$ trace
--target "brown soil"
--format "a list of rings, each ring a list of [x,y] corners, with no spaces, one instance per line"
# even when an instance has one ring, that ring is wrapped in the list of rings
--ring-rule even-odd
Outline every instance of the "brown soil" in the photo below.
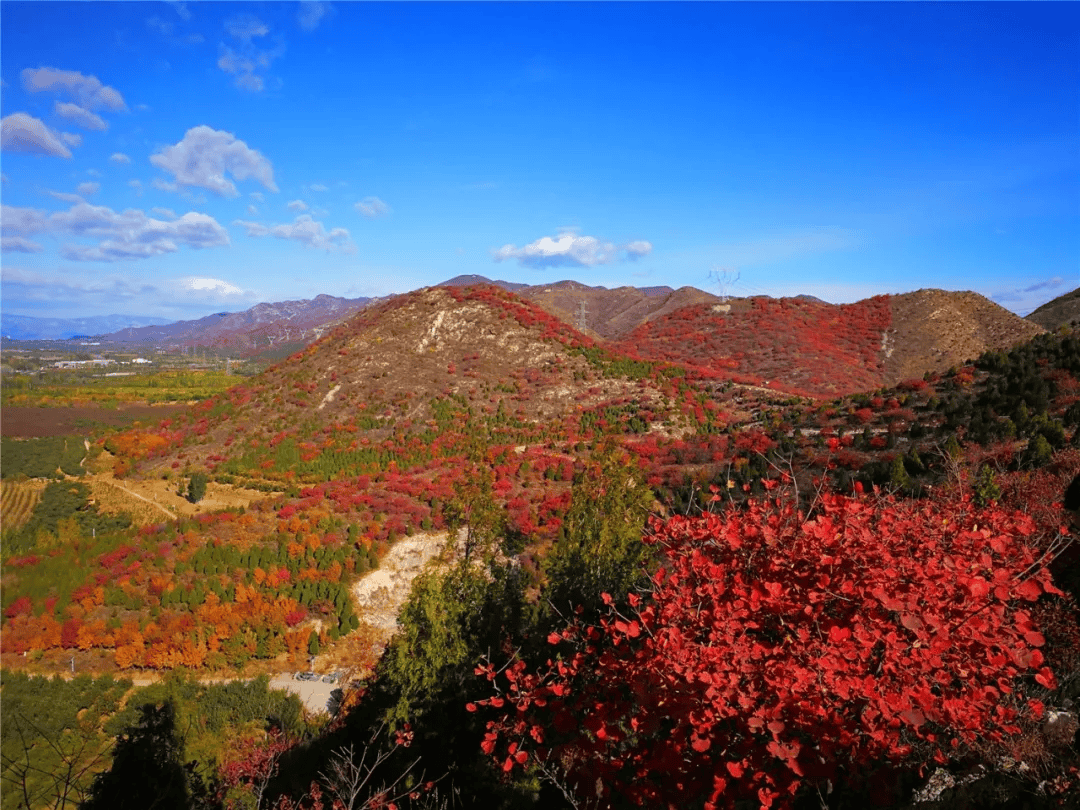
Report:
[[[88,433],[103,426],[109,428],[130,426],[136,421],[153,424],[190,408],[188,404],[123,404],[110,408],[90,404],[68,407],[42,407],[4,406],[0,411],[0,433],[5,436],[24,438],[80,434]]]

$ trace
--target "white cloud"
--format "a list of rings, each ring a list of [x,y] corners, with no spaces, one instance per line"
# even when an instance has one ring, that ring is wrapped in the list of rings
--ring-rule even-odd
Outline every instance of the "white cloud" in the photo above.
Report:
[[[132,162],[130,157],[125,154],[117,152],[110,156],[109,161],[119,164],[129,164]]]
[[[73,203],[71,204],[82,202],[84,201],[80,195],[74,193],[60,192],[49,190],[48,192],[51,196],[64,202]]]
[[[27,236],[42,232],[49,228],[49,214],[43,210],[3,205],[0,208],[0,232],[5,236]]]
[[[76,148],[82,145],[82,136],[78,134],[73,133],[61,132],[60,136],[64,143],[68,145]]]
[[[322,223],[313,220],[310,215],[305,214],[296,218],[293,223],[277,225],[268,227],[256,222],[237,220],[231,224],[245,228],[249,237],[260,237],[269,236],[296,241],[310,248],[351,253],[355,251],[355,246],[351,240],[349,230],[342,228],[335,228],[327,232]]]
[[[308,205],[301,200],[298,199],[293,201],[289,202],[287,207],[291,210],[296,211],[304,211],[308,210]]]
[[[256,292],[243,290],[227,280],[202,277],[184,277],[163,279],[156,284],[149,282],[149,274],[142,276],[127,269],[122,273],[103,274],[83,268],[45,273],[5,263],[2,268],[3,295],[6,308],[35,311],[41,309],[43,315],[71,317],[99,312],[137,312],[143,315],[151,314],[175,320],[203,317],[208,311],[219,311],[227,307],[242,309],[260,300]]]
[[[250,148],[231,133],[215,130],[204,124],[188,130],[183,140],[152,155],[149,162],[173,175],[177,184],[207,189],[221,196],[236,197],[239,193],[234,183],[224,177],[227,171],[237,180],[255,179],[270,191],[277,192],[271,163],[259,152]]]
[[[160,178],[152,178],[151,183],[152,187],[159,190],[166,191],[175,192],[179,190],[179,186],[175,183],[170,183]],[[137,183],[139,181],[132,181]]]
[[[327,186],[321,183],[317,183],[309,186],[309,190],[317,192],[324,192],[329,190]]]
[[[317,0],[304,0],[300,5],[297,17],[300,27],[306,31],[312,31],[317,28],[322,20],[327,16],[331,9],[329,3],[321,2]]]
[[[368,218],[375,218],[387,215],[390,211],[389,206],[379,198],[374,196],[370,196],[355,204],[356,210],[362,215]]]
[[[562,229],[555,238],[546,236],[519,248],[511,243],[493,251],[493,259],[498,262],[516,258],[521,265],[532,267],[582,266],[589,267],[614,262],[621,253],[628,258],[635,259],[648,254],[652,249],[652,244],[641,239],[622,246],[590,236],[581,236],[571,229]]]
[[[133,179],[128,181],[129,187],[136,191],[137,195],[141,196],[143,192],[143,187],[141,181],[137,179]]]
[[[24,88],[30,92],[52,91],[66,94],[74,98],[83,109],[92,110],[104,108],[115,111],[126,110],[126,105],[121,94],[114,88],[104,85],[94,76],[86,76],[76,71],[66,71],[48,67],[35,69],[24,69],[21,75]]]
[[[23,237],[2,237],[0,240],[0,251],[5,252],[13,252],[36,253],[41,252],[43,249],[41,245]]]
[[[34,209],[3,206],[0,215],[0,227],[5,237],[26,237],[40,233],[72,236],[100,240],[96,246],[66,245],[63,254],[66,258],[83,261],[109,261],[133,258],[143,258],[177,251],[181,244],[195,249],[228,245],[230,241],[226,230],[209,215],[190,211],[181,217],[160,220],[149,217],[141,210],[129,209],[121,213],[104,206],[94,206],[80,201],[67,211],[50,214]]]
[[[225,297],[243,296],[244,292],[241,288],[229,282],[219,279],[203,277],[186,277],[170,280],[166,285],[172,289],[202,296]]]
[[[53,311],[58,303],[65,302],[86,313],[87,303],[112,305],[118,302],[131,300],[141,294],[148,294],[149,299],[160,295],[160,291],[150,286],[133,283],[127,276],[99,277],[81,272],[74,276],[59,274],[48,275],[24,268],[4,266],[2,274],[4,301],[20,300],[25,304],[46,304]]]
[[[108,129],[108,124],[99,116],[73,103],[57,101],[54,106],[54,112],[59,116],[87,130],[104,131]]]
[[[225,24],[227,32],[240,41],[236,48],[223,44],[219,45],[219,58],[217,62],[218,68],[234,77],[234,86],[252,92],[259,92],[265,88],[265,80],[262,74],[269,70],[272,62],[283,54],[285,49],[282,43],[271,49],[259,49],[253,42],[254,38],[266,36],[269,32],[269,28],[257,18],[250,15],[242,15],[228,19]]]
[[[254,215],[258,213],[258,208],[252,204],[248,204],[247,210],[249,214]]]
[[[77,193],[83,197],[89,196],[96,193],[100,190],[100,184],[95,182],[85,182],[78,185],[76,189]]]
[[[153,207],[150,211],[158,216],[170,219],[176,219],[176,214],[170,209],[159,207]]]
[[[19,112],[0,119],[0,150],[11,152],[19,152],[67,158],[71,158],[72,154],[57,135],[41,121],[25,113]]]

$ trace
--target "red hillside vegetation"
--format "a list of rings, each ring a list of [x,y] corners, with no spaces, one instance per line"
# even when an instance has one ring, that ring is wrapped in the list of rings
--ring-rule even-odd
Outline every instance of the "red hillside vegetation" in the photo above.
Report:
[[[683,308],[641,325],[618,344],[620,350],[646,359],[669,361],[695,368],[712,377],[765,386],[802,395],[829,397],[879,387],[883,381],[881,350],[885,331],[891,326],[889,297],[879,296],[843,306],[793,298],[777,299],[760,298],[733,301],[728,312],[723,305],[702,304]]]

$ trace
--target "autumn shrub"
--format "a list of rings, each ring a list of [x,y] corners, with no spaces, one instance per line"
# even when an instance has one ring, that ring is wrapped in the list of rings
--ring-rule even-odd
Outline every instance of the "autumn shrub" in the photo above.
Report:
[[[825,492],[808,520],[788,500],[749,501],[742,510],[656,521],[644,541],[659,548],[662,563],[645,594],[632,594],[624,616],[613,608],[594,625],[578,621],[549,637],[551,656],[544,665],[490,662],[477,668],[497,692],[469,708],[491,712],[482,749],[508,772],[532,766],[591,806],[680,806],[731,807],[745,799],[767,807],[790,807],[801,787],[825,789],[855,774],[964,756],[988,741],[1007,748],[1025,720],[1040,717],[1044,707],[1027,692],[1056,686],[1039,648],[1045,643],[1029,607],[1045,594],[1060,594],[1038,560],[1031,518],[992,506],[977,508],[968,495],[911,502],[876,496],[850,497]]]

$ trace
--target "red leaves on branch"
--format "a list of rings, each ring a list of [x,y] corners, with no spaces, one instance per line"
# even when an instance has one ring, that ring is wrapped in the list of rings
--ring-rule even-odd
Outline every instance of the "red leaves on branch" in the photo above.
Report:
[[[620,615],[609,597],[610,614],[596,626],[575,625],[548,637],[554,656],[534,673],[519,659],[498,672],[491,663],[476,668],[499,692],[478,705],[494,709],[482,749],[509,772],[524,759],[560,763],[582,800],[607,806],[613,793],[647,807],[703,802],[707,808],[732,807],[737,800],[755,799],[763,806],[788,807],[801,784],[890,763],[941,758],[982,737],[1001,741],[1018,730],[1019,715],[1042,710],[1024,697],[1026,677],[1049,689],[1055,681],[1038,648],[1045,642],[1024,607],[1044,593],[1060,594],[1038,563],[1030,518],[993,508],[977,509],[969,500],[899,501],[822,494],[815,517],[806,521],[789,503],[749,501],[744,510],[655,521],[645,542],[660,546],[662,566],[654,576],[651,597],[637,602],[632,616]]]

